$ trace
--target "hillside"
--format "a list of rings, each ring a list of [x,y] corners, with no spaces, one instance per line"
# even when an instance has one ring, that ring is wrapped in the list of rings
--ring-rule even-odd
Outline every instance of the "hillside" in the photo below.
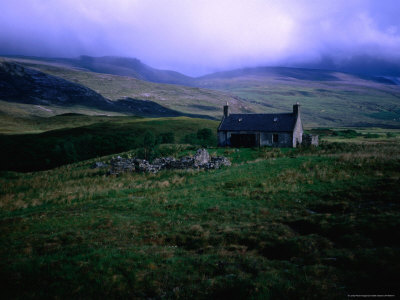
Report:
[[[187,135],[195,135],[199,129],[208,129],[211,135],[207,143],[216,144],[216,129],[218,125],[217,121],[184,117],[174,118],[159,118],[90,116],[71,114],[65,114],[52,117],[30,119],[20,118],[18,126],[14,124],[14,132],[10,132],[6,135],[0,135],[0,170],[27,171],[33,171],[50,169],[62,165],[100,156],[147,147],[145,141],[155,148],[150,151],[158,151],[155,146],[162,143],[187,142]],[[26,128],[30,128],[29,132],[22,132]],[[168,135],[168,141],[162,136],[166,134]]]
[[[232,96],[228,93],[199,88],[168,84],[160,84],[139,80],[131,77],[123,76],[118,76],[85,71],[73,68],[60,63],[49,62],[45,62],[37,60],[25,59],[10,60],[6,59],[12,63],[53,76],[69,81],[67,82],[84,86],[99,94],[108,100],[117,101],[129,98],[146,101],[151,101],[169,110],[177,111],[176,115],[185,115],[206,116],[220,119],[222,112],[222,106],[227,102],[229,102],[233,111],[240,112],[257,112],[257,106],[243,101],[237,97]],[[140,112],[133,112],[142,115]]]
[[[188,84],[194,79],[190,77],[175,71],[155,69],[145,64],[136,58],[118,57],[111,56],[95,57],[83,55],[77,58],[54,58],[36,57],[14,56],[10,56],[10,58],[18,60],[23,59],[28,59],[41,64],[61,64],[66,67],[99,73],[109,74],[122,76],[126,76],[146,81],[158,83],[181,84]]]
[[[122,76],[93,72],[78,67],[66,59],[49,59],[15,58],[12,60],[20,65],[63,79],[89,89],[109,100],[116,101],[134,99],[135,101],[148,100],[162,106],[167,111],[159,116],[173,116],[184,115],[207,116],[218,119],[222,116],[222,105],[229,101],[231,112],[252,113],[269,113],[291,111],[293,103],[301,102],[305,127],[369,126],[382,127],[400,127],[400,86],[385,78],[350,74],[324,70],[269,67],[249,68],[211,74],[186,81],[190,86],[156,83],[133,78],[134,74],[122,73],[130,76]],[[134,110],[140,102],[130,104],[133,114],[149,116],[138,109]],[[111,64],[123,65],[125,61],[101,58]],[[82,60],[99,61],[91,58],[81,58]],[[150,110],[153,104],[147,103]],[[114,113],[125,112],[113,110]]]
[[[244,69],[212,74],[198,78],[196,84],[200,87],[228,92],[251,104],[264,107],[262,111],[278,112],[288,110],[293,103],[300,102],[302,106],[303,118],[306,126],[389,126],[400,127],[400,87],[393,82],[380,78],[356,75],[323,70],[287,68],[248,68]]]
[[[62,106],[71,108],[75,106],[81,106],[101,110],[105,112],[116,112],[131,115],[148,116],[152,117],[161,116],[185,116],[212,118],[208,115],[187,113],[169,108],[148,99],[142,100],[116,94],[112,94],[115,101],[111,101],[92,89],[90,84],[85,85],[76,81],[81,71],[71,71],[76,76],[61,78],[15,62],[4,61],[0,63],[0,100],[22,104],[29,104],[41,107],[45,111],[51,115],[53,106]],[[198,105],[198,110],[202,110],[208,112],[211,108],[216,114],[216,107],[208,107],[205,105]],[[108,90],[107,85],[103,85],[100,81],[95,79],[90,82],[97,86],[102,86],[104,90]],[[196,94],[205,94],[208,92],[200,91]],[[116,96],[121,96],[121,99],[115,99]],[[192,104],[195,109],[196,111],[196,104]],[[118,78],[114,81],[119,82]],[[60,69],[64,71],[65,67]]]
[[[208,171],[184,170],[166,170],[155,174],[129,173],[118,176],[106,176],[107,169],[91,169],[95,161],[109,162],[110,156],[68,165],[48,171],[28,173],[0,172],[0,278],[4,288],[1,293],[4,299],[48,298],[67,299],[151,299],[223,299],[346,299],[348,294],[397,295],[400,253],[399,158],[399,139],[390,138],[362,143],[326,143],[315,149],[209,149],[210,153],[228,156],[233,163],[231,167]],[[174,155],[186,155],[194,152],[183,148]],[[128,156],[132,151],[118,155]]]
[[[36,70],[31,69],[12,62],[0,61],[0,99],[5,101],[29,104],[38,104],[45,105],[49,104],[64,105],[81,105],[94,107],[108,109],[112,106],[112,102],[108,101],[99,94],[84,86],[53,76],[44,73]]]
[[[89,70],[94,72],[133,77],[141,80],[159,83],[181,84],[190,83],[192,78],[171,70],[161,70],[153,68],[143,63],[138,59],[134,58],[116,57],[109,56],[101,57],[80,56],[78,59],[74,59],[64,60],[74,66]]]

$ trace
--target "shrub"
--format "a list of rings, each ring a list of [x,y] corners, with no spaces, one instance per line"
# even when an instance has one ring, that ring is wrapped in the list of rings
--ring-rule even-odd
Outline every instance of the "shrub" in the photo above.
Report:
[[[149,131],[147,131],[144,133],[143,140],[143,147],[146,148],[151,148],[155,146],[156,142],[156,141],[155,137],[153,133]]]
[[[189,134],[188,134],[183,137],[182,142],[188,144],[194,145],[198,145],[199,144],[199,140],[198,140],[196,135],[193,133]]]
[[[197,137],[200,143],[199,144],[204,147],[209,146],[214,146],[216,143],[216,138],[213,134],[213,132],[211,129],[207,128],[202,128],[204,129],[199,129],[197,132]]]
[[[213,134],[212,133],[211,129],[207,128],[202,128],[204,129],[199,129],[197,132],[197,138],[200,140],[207,140],[211,139]]]
[[[345,138],[353,138],[362,135],[354,130],[348,129],[347,130],[335,131],[333,131],[332,135],[335,136],[339,136]]]
[[[160,149],[158,145],[155,146],[151,148],[145,147],[139,148],[135,150],[135,157],[151,161],[156,158],[161,156],[160,153]]]
[[[364,135],[364,138],[378,138],[381,136],[379,134],[367,133],[368,134]]]
[[[216,145],[216,136],[214,135],[212,130],[208,128],[204,128],[202,129],[198,129],[197,134],[191,133],[192,134],[187,134],[182,140],[183,143],[194,145],[200,145],[203,147],[212,146]]]
[[[392,138],[396,137],[396,134],[391,132],[387,132],[386,135],[387,138]]]
[[[161,133],[158,137],[159,143],[162,144],[171,144],[175,142],[175,136],[173,132],[167,132],[165,133]]]

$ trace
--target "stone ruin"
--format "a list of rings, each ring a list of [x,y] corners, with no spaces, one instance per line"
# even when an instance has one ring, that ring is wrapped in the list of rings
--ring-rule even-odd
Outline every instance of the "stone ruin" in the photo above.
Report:
[[[302,140],[302,145],[305,146],[318,146],[319,142],[319,137],[318,135],[304,134],[303,133]]]
[[[156,173],[164,169],[218,169],[222,166],[230,166],[231,164],[227,157],[219,156],[214,157],[210,155],[206,149],[199,149],[194,156],[186,156],[179,159],[176,159],[172,157],[155,158],[152,163],[146,160],[137,158],[123,158],[119,156],[110,160],[110,169],[108,174],[115,175],[125,172],[141,172]],[[99,163],[92,164],[95,169]]]

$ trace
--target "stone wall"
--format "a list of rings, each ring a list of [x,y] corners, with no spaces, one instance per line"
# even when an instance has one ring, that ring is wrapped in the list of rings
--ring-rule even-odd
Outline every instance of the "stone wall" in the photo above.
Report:
[[[171,157],[157,158],[151,163],[146,160],[135,158],[128,158],[116,157],[111,160],[109,174],[119,174],[125,172],[143,172],[156,173],[164,169],[217,169],[223,166],[230,166],[231,164],[229,160],[225,157],[221,156],[211,157],[206,149],[199,149],[194,156],[188,156],[178,159]]]
[[[226,131],[218,131],[217,135],[218,137],[218,145],[219,147],[223,147],[228,146],[227,136]]]
[[[303,133],[302,140],[302,145],[305,146],[318,146],[319,142],[319,137],[318,135],[304,134]]]
[[[259,146],[285,147],[293,147],[293,135],[289,132],[269,132],[247,131],[218,131],[218,146],[222,147],[227,146],[232,146],[230,141],[232,134],[255,134],[256,138],[256,147]],[[273,134],[278,134],[278,143],[273,143]]]
[[[271,133],[273,132],[261,132],[260,135],[260,146],[284,147],[292,147],[292,134],[287,132]],[[273,142],[273,136],[274,134],[278,134],[278,142],[276,143]]]

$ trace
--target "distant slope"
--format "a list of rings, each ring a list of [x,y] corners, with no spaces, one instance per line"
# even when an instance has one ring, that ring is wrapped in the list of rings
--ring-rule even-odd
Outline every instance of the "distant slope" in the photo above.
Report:
[[[365,55],[354,55],[350,57],[339,60],[333,56],[325,55],[320,58],[322,60],[311,63],[303,63],[298,65],[297,67],[319,69],[324,69],[355,74],[362,74],[363,76],[376,77],[380,77],[384,78],[389,77],[396,78],[400,78],[400,60],[393,57],[387,59],[373,55],[363,54]]]
[[[305,126],[388,126],[400,127],[400,87],[392,82],[373,77],[355,75],[331,71],[294,68],[279,68],[262,67],[258,68],[249,68],[211,74],[197,79],[196,86],[228,92],[257,107],[263,106],[265,112],[281,112],[290,110],[293,103],[300,102],[302,106],[303,117]]]
[[[334,76],[333,72],[326,70],[309,69],[299,68],[275,67],[256,67],[254,68],[246,68],[214,73],[203,76],[196,79],[201,82],[205,80],[220,79],[231,79],[239,77],[247,76],[268,77],[295,78],[293,79],[316,81],[331,81],[339,79]]]
[[[112,103],[99,94],[84,86],[29,68],[20,65],[16,63],[4,61],[0,63],[0,100],[30,104],[40,104],[45,105],[49,104],[68,105],[72,105],[76,104],[101,108],[108,108]]]
[[[37,118],[36,121],[48,129],[46,132],[24,134],[20,130],[19,134],[0,135],[0,170],[29,171],[45,170],[66,164],[101,156],[139,148],[143,147],[145,132],[151,132],[154,138],[164,133],[171,133],[177,143],[181,142],[186,134],[196,134],[199,129],[208,128],[216,135],[217,121],[183,117],[175,118],[104,117],[98,116],[70,115],[66,114],[47,118]],[[60,123],[65,123],[65,128],[59,127]],[[57,130],[49,130],[55,128]]]
[[[222,107],[226,102],[230,103],[232,111],[237,112],[249,113],[258,111],[263,108],[244,101],[243,102],[240,98],[224,92],[187,86],[167,84],[162,84],[139,80],[131,77],[91,72],[76,69],[58,62],[53,62],[29,59],[11,59],[19,64],[81,85],[89,88],[106,98],[113,101],[128,98],[148,100],[156,103],[169,109],[181,112],[183,114],[207,115],[214,118],[221,118],[222,114]]]
[[[211,74],[187,81],[187,85],[163,84],[140,80],[132,77],[92,72],[71,63],[70,59],[52,59],[14,58],[13,60],[24,66],[55,76],[91,89],[108,100],[117,101],[126,99],[145,100],[152,101],[168,109],[187,115],[207,115],[214,118],[220,118],[222,114],[222,106],[228,101],[232,112],[251,113],[270,113],[291,111],[293,103],[301,102],[305,127],[323,126],[327,127],[350,126],[385,126],[400,127],[400,86],[394,84],[394,80],[388,78],[349,74],[332,71],[300,68],[269,67],[249,68]],[[126,63],[132,71],[141,69],[133,67],[138,61],[112,58],[95,59],[86,57],[80,59],[82,63],[89,60],[89,64],[97,64],[101,62],[120,67]]]
[[[88,71],[123,76],[127,76],[138,79],[157,83],[180,84],[188,85],[195,79],[175,71],[155,69],[143,63],[138,59],[132,58],[109,56],[97,57],[85,56],[81,56],[77,58],[46,58],[36,57],[12,56],[9,58],[18,59],[29,59],[41,63],[53,63]]]
[[[125,113],[131,115],[150,116],[167,116],[171,117],[184,115],[188,116],[209,118],[209,116],[201,115],[187,114],[167,108],[148,100],[143,100],[128,98],[111,101],[105,98],[98,93],[80,84],[76,83],[23,66],[13,62],[4,61],[0,63],[0,100],[25,104],[35,105],[44,110],[51,112],[53,110],[49,106],[53,105],[70,107],[75,105],[98,109],[105,111]]]
[[[139,60],[135,58],[115,57],[110,56],[100,57],[80,56],[80,58],[75,60],[70,60],[71,64],[77,66],[81,67],[94,72],[104,73],[123,76],[128,76],[147,81],[160,83],[181,84],[189,83],[192,79],[192,78],[177,72],[168,70],[161,70],[153,68],[143,63]]]

